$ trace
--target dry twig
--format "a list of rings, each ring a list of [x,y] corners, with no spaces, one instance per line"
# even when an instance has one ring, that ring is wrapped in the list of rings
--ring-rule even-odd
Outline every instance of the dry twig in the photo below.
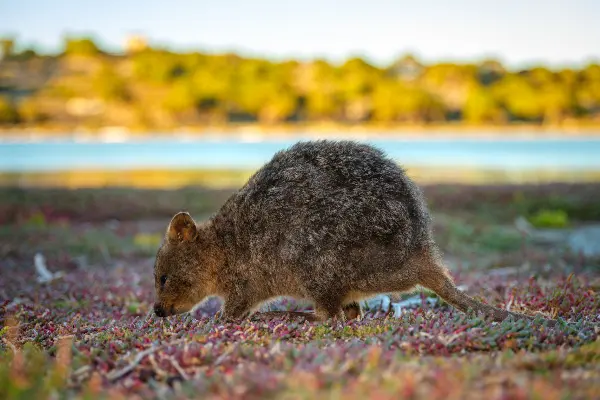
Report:
[[[190,378],[181,366],[173,356],[168,357],[168,358],[173,366],[184,380],[189,380]]]
[[[150,348],[143,351],[139,352],[131,363],[125,367],[121,369],[112,371],[107,375],[107,379],[112,382],[116,381],[130,372],[146,357],[168,346],[173,345],[179,344],[185,342],[185,339],[182,339],[162,345]]]

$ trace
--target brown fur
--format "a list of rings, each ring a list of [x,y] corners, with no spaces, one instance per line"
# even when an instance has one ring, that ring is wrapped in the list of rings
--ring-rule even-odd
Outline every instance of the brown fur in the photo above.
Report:
[[[162,316],[186,312],[208,296],[218,295],[225,301],[220,314],[225,319],[241,319],[266,301],[280,295],[313,300],[317,320],[358,318],[363,314],[358,301],[377,294],[409,291],[418,285],[431,289],[462,312],[473,310],[500,322],[510,315],[520,318],[530,318],[483,304],[457,289],[441,260],[431,232],[431,219],[420,190],[392,160],[373,147],[348,141],[299,142],[288,150],[279,152],[264,166],[205,223],[197,225],[188,213],[182,212],[175,215],[169,225],[164,242],[156,255],[155,272],[156,294],[155,314]]]

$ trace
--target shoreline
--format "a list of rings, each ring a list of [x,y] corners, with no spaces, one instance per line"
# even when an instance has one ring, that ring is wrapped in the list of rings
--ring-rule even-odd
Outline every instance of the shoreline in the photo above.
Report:
[[[513,124],[501,126],[484,125],[480,126],[461,124],[415,125],[387,125],[361,124],[347,125],[336,123],[323,123],[321,124],[286,124],[267,126],[256,124],[243,124],[220,126],[184,126],[172,129],[146,130],[137,130],[120,126],[104,127],[96,129],[81,127],[36,127],[0,128],[0,143],[20,141],[31,142],[50,140],[68,139],[85,142],[121,142],[162,138],[185,140],[223,140],[262,141],[327,138],[336,139],[400,139],[404,140],[417,139],[489,139],[498,140],[503,139],[596,138],[600,137],[600,124],[549,126],[543,126],[532,124]]]
[[[257,168],[227,168],[213,169],[209,168],[187,169],[152,169],[135,168],[131,169],[113,170],[108,169],[33,171],[0,171],[0,187],[74,189],[120,187],[164,189],[175,189],[192,186],[201,186],[209,188],[220,188],[239,187],[247,181]],[[498,184],[542,184],[561,183],[580,184],[600,182],[600,170],[550,170],[537,168],[510,170],[499,168],[482,168],[459,166],[437,167],[433,166],[403,165],[408,174],[419,184],[466,184],[473,185]]]

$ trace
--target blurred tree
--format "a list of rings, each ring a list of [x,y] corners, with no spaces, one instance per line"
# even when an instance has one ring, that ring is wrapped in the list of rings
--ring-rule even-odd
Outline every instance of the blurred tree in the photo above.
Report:
[[[587,114],[593,114],[600,113],[600,65],[590,64],[578,74],[578,84],[574,90],[577,103],[582,113]]]
[[[339,72],[331,65],[323,60],[317,60],[307,65],[306,69],[307,73],[305,87],[306,108],[308,119],[313,120],[322,121],[340,118],[342,113],[343,97],[339,90]]]
[[[339,72],[340,79],[339,81],[341,92],[344,97],[344,100],[350,100],[361,97],[372,92],[375,81],[379,78],[380,71],[359,58],[352,58],[347,61],[340,67]]]
[[[479,124],[486,123],[496,123],[503,122],[504,114],[502,108],[490,92],[481,87],[475,87],[469,94],[463,110],[463,117],[467,122]]]
[[[15,42],[13,38],[1,38],[0,41],[0,59],[5,58],[5,59],[10,57],[14,54]]]
[[[197,106],[199,99],[196,95],[191,84],[190,86],[184,78],[173,83],[168,91],[163,104],[169,111],[177,113],[192,110]]]
[[[397,102],[400,119],[406,121],[413,123],[421,123],[439,121],[444,120],[445,114],[445,107],[442,101],[435,95],[419,87],[412,86],[403,88],[400,96],[397,97]]]
[[[571,115],[574,110],[574,95],[566,86],[559,83],[547,83],[542,89],[540,95],[540,101],[543,112],[543,117],[544,123],[551,124],[559,124],[567,116]]]
[[[39,56],[34,49],[24,49],[23,51],[15,53],[14,52],[10,59],[21,61],[28,61],[35,58]]]
[[[183,67],[178,62],[179,56],[162,50],[147,49],[136,53],[132,56],[132,68],[134,77],[143,81],[154,83],[162,84],[170,82],[182,75],[184,71]]]
[[[260,109],[258,117],[261,122],[270,123],[282,122],[290,118],[295,111],[298,103],[298,100],[296,96],[288,90],[283,90],[271,93],[270,95]]]
[[[31,84],[36,87],[35,98],[44,101],[21,102],[17,109],[4,101],[5,120],[14,120],[15,111],[20,121],[38,121],[44,118],[62,120],[57,103],[67,98],[93,96],[101,98],[106,102],[129,102],[128,107],[138,113],[145,126],[212,121],[259,121],[264,124],[288,121],[342,121],[346,122],[379,121],[417,123],[450,120],[462,120],[473,123],[498,123],[512,120],[557,124],[568,118],[600,119],[600,66],[592,64],[578,70],[568,69],[554,71],[542,66],[517,72],[507,71],[498,60],[489,59],[477,64],[440,63],[426,66],[409,54],[401,57],[388,67],[380,68],[359,57],[353,57],[336,66],[324,60],[305,62],[290,60],[279,62],[257,58],[247,58],[234,54],[177,53],[144,45],[123,56],[107,56],[66,61],[52,56],[37,57],[34,51],[15,53],[11,39],[1,41],[2,53],[11,53],[10,62],[0,64],[0,74],[3,78],[1,90],[16,90],[29,94]],[[91,39],[67,37],[65,41],[65,54],[95,55],[102,52]],[[44,116],[34,109],[41,104],[53,111]],[[96,122],[109,116],[94,116]],[[69,62],[66,68],[61,68],[61,62]],[[113,107],[113,115],[119,111]]]
[[[371,112],[370,105],[370,98],[376,84],[382,75],[382,71],[369,64],[361,58],[356,57],[348,60],[339,68],[338,90],[337,91],[344,106],[344,116],[346,120],[353,121],[361,121],[366,119]]]
[[[560,71],[559,71],[557,75],[557,80],[563,84],[570,90],[574,89],[577,84],[578,79],[578,75],[577,72],[571,69],[564,69]]]
[[[420,123],[444,120],[445,110],[443,103],[434,95],[417,86],[404,84],[399,82],[381,81],[374,91],[373,98],[373,115],[376,120],[383,121],[400,121],[414,123]]]
[[[130,94],[128,90],[126,81],[116,73],[113,67],[109,64],[105,63],[94,76],[93,81],[93,90],[99,97],[105,101],[129,101],[131,98]]]
[[[490,85],[499,80],[506,74],[506,70],[498,60],[489,59],[483,61],[478,67],[478,77],[479,81],[482,85],[486,86]]]
[[[18,114],[23,122],[32,123],[38,123],[46,121],[50,118],[45,112],[39,103],[35,98],[27,98],[20,103],[18,107]]]
[[[3,96],[0,96],[0,124],[14,124],[19,122],[20,118],[17,110],[12,101]]]
[[[539,92],[532,83],[523,75],[512,74],[493,85],[493,92],[499,103],[504,105],[509,112],[513,119],[529,121],[541,121],[544,111]]]
[[[373,101],[373,116],[375,120],[386,122],[394,121],[398,116],[398,108],[396,98],[400,91],[397,84],[394,82],[387,82],[383,81],[376,86],[372,97]]]
[[[467,64],[463,65],[443,63],[430,66],[426,68],[418,82],[421,87],[428,92],[436,96],[443,104],[445,109],[450,113],[455,115],[459,115],[464,106],[471,89],[479,85],[478,72],[477,66]]]
[[[91,38],[78,38],[66,37],[64,45],[64,53],[67,55],[96,56],[100,52],[99,49],[95,43]]]
[[[225,101],[230,95],[232,88],[232,78],[228,70],[216,70],[213,68],[203,67],[195,70],[188,83],[193,87],[200,97],[218,99],[221,101]]]
[[[341,111],[341,103],[333,90],[326,90],[320,91],[314,90],[310,91],[306,97],[306,107],[309,119],[320,121],[334,119],[340,115]]]

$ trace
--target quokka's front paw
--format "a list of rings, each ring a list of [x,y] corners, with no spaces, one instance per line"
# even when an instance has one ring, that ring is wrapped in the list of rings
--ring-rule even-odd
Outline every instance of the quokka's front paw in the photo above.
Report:
[[[348,304],[343,307],[343,312],[347,321],[353,320],[355,319],[359,321],[364,317],[364,312],[362,308],[358,302],[353,302],[349,304]]]

